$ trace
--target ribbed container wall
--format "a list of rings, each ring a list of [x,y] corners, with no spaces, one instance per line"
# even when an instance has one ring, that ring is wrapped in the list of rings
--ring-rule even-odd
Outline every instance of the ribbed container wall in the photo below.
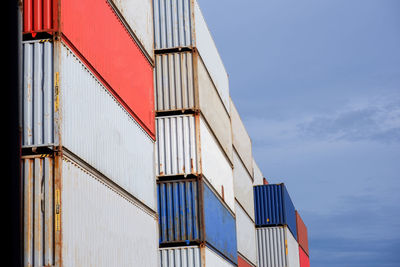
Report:
[[[158,265],[157,228],[157,222],[155,213],[150,213],[132,198],[110,185],[107,179],[92,172],[71,159],[64,157],[62,161],[62,184],[61,195],[62,203],[61,214],[62,244],[63,266],[133,266],[145,266],[152,267]]]
[[[47,39],[40,41],[25,41],[22,45],[23,56],[22,79],[22,92],[20,93],[22,110],[22,121],[19,122],[22,129],[22,147],[51,146],[55,144],[54,105],[53,50],[53,43]]]
[[[154,142],[135,120],[85,66],[74,53],[67,48],[63,43],[57,43],[60,50],[60,95],[62,115],[62,145],[112,180],[121,187],[136,197],[152,209],[156,211],[156,188],[154,176]]]
[[[54,194],[53,190],[54,184],[54,159],[49,155],[25,157],[21,160],[21,175],[23,180],[23,184],[24,200],[23,198],[24,212],[24,266],[49,266],[55,264],[54,255],[54,223],[53,219],[54,205]]]
[[[180,116],[169,116],[156,118],[156,126],[157,140],[156,144],[157,148],[156,159],[156,172],[158,176],[181,175],[196,174],[200,173],[200,164],[197,153],[197,149],[198,143],[196,137],[196,126],[195,117],[191,115],[182,115]]]
[[[184,247],[164,248],[159,249],[160,265],[162,267],[202,267],[200,247],[198,246],[188,246]]]
[[[304,250],[307,255],[309,255],[308,239],[308,235],[307,228],[300,215],[298,211],[296,209],[296,219],[297,235],[297,239],[300,247]]]
[[[203,238],[203,234],[201,230],[201,220],[200,215],[198,182],[193,180],[191,181],[161,182],[158,185],[158,208],[160,231],[160,243],[163,244],[172,242],[199,241]]]
[[[235,206],[236,222],[237,248],[238,252],[242,255],[256,267],[257,261],[256,237],[256,231],[254,223],[237,202]]]
[[[299,267],[299,262],[298,245],[295,239],[287,227],[277,226],[279,227],[265,227],[256,229],[257,237],[258,267]]]
[[[29,0],[23,0],[23,33],[53,32],[56,27],[57,23],[56,16],[53,15],[56,14],[57,2],[53,0],[43,0],[39,1]]]
[[[267,184],[269,185],[254,186],[254,191],[255,221],[256,227],[269,226],[283,225],[287,225],[292,233],[297,239],[295,208],[286,188],[284,184]]]
[[[299,246],[299,257],[300,267],[310,267],[310,261],[309,257],[303,249]]]

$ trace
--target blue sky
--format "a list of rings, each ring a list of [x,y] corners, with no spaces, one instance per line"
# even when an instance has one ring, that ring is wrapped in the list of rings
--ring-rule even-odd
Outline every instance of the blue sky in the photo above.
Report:
[[[400,0],[250,0],[246,1],[228,0],[198,0],[230,77],[231,96],[253,141],[253,154],[264,174],[271,183],[285,182],[296,206],[308,227],[312,267],[371,267],[400,267],[400,44]]]

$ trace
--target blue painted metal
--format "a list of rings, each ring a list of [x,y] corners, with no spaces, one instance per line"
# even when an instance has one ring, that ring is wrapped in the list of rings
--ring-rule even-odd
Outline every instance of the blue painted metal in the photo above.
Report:
[[[256,227],[270,226],[283,225],[287,225],[289,229],[296,238],[297,236],[295,207],[292,201],[285,185],[283,184],[273,184],[254,186],[254,197],[255,217],[255,221]]]
[[[206,242],[237,265],[237,250],[236,227],[235,219],[225,206],[221,202],[211,189],[203,182],[203,194],[204,218]]]
[[[201,240],[200,221],[198,202],[198,181],[175,181],[173,182],[165,182],[157,184],[158,196],[158,208],[160,232],[159,243],[180,242],[187,243],[193,241],[197,241]]]

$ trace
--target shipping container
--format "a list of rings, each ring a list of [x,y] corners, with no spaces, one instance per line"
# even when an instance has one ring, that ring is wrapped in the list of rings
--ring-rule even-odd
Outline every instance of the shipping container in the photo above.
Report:
[[[237,241],[237,247],[238,253],[240,253],[244,259],[250,263],[255,266],[257,265],[257,260],[256,237],[256,231],[255,227],[254,222],[248,215],[240,205],[237,201],[235,207],[236,215],[236,219]]]
[[[254,186],[254,191],[255,221],[256,227],[270,226],[283,225],[287,225],[290,230],[295,238],[297,238],[295,208],[285,185],[283,184],[271,184],[258,186]]]
[[[219,145],[210,128],[201,115],[176,115],[170,116],[157,117],[156,168],[156,173],[159,178],[164,178],[170,176],[182,175],[186,176],[203,174],[213,187],[223,199],[232,211],[234,211],[234,202],[233,173],[232,168],[222,149]]]
[[[254,159],[253,160],[253,168],[254,178],[253,185],[263,185],[263,180],[264,176],[263,176],[262,172]]]
[[[303,249],[299,246],[299,259],[300,267],[310,267],[310,261],[309,257]]]
[[[61,26],[53,29],[60,37],[75,53],[124,107],[138,122],[150,136],[154,137],[155,130],[154,109],[153,66],[123,23],[111,4],[107,1],[86,0],[84,4],[78,0],[60,0],[56,1],[48,0],[41,1],[28,0],[24,2],[24,26],[25,32],[32,32],[47,31],[47,29],[40,29],[41,21],[52,21]],[[35,25],[36,22],[40,26],[31,28],[30,24]],[[48,8],[49,4],[52,8]]]
[[[257,265],[254,265],[249,262],[245,259],[239,255],[238,256],[238,267],[254,267]]]
[[[161,53],[164,50],[168,50],[180,48],[189,48],[191,49],[195,47],[198,51],[223,103],[226,110],[230,112],[229,87],[229,82],[227,73],[212,37],[196,0],[176,0],[170,1],[163,0],[159,1],[153,1],[154,5],[154,32],[155,48],[157,53]]]
[[[176,181],[158,181],[158,203],[159,225],[160,233],[159,238],[160,246],[168,245],[199,244],[206,243],[234,263],[237,263],[236,228],[235,218],[223,202],[204,180],[205,179],[187,179]]]
[[[183,246],[185,247],[160,248],[159,253],[160,257],[160,266],[163,267],[216,267],[214,266],[223,267],[231,267],[236,266],[222,257],[216,252],[211,249],[207,246]]]
[[[242,162],[235,149],[234,150],[234,166],[233,173],[234,189],[235,197],[240,204],[251,219],[254,223],[255,218],[254,215],[254,206],[253,185],[253,181],[251,177]]]
[[[241,119],[239,113],[236,108],[232,100],[231,101],[231,122],[232,126],[233,146],[236,150],[241,160],[252,178],[253,178],[253,162],[252,147],[252,143],[250,137],[247,132],[246,128]]]
[[[203,115],[210,126],[227,157],[232,161],[232,133],[226,130],[231,128],[231,124],[228,111],[224,107],[223,103],[201,58],[197,52],[178,52],[174,53],[160,54],[156,55],[155,68],[155,88],[156,110],[160,115],[164,114],[168,111],[200,111]]]
[[[259,267],[299,267],[299,257],[298,244],[294,237],[290,231],[286,226],[277,226],[273,227],[256,228],[257,240],[258,264]]]
[[[308,239],[308,235],[307,228],[300,215],[298,211],[296,209],[296,222],[297,236],[297,240],[299,244],[307,255],[309,255]]]

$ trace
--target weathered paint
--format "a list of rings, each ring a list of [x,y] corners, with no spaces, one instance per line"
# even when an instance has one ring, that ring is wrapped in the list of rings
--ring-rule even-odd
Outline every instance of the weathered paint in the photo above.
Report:
[[[233,177],[234,189],[235,197],[245,211],[250,217],[253,222],[255,221],[254,212],[254,206],[253,185],[253,181],[251,177],[243,164],[236,151],[234,149],[233,160],[234,165],[233,172]]]
[[[146,208],[129,195],[112,185],[107,178],[100,175],[68,157],[64,157],[62,161],[62,210],[61,214],[63,243],[62,250],[63,266],[133,266],[145,266],[152,267],[158,265],[157,226],[156,214],[148,212]]]
[[[285,184],[267,184],[269,185],[254,186],[254,191],[255,221],[256,227],[268,226],[281,225],[287,225],[295,237],[297,237],[295,208],[287,190]]]
[[[20,94],[21,102],[21,111],[20,124],[22,131],[22,147],[53,146],[56,142],[54,127],[54,98],[53,94],[54,90],[53,77],[53,43],[49,40],[43,40],[39,41],[26,41],[22,43],[22,65],[23,63],[22,72],[22,89]]]
[[[169,243],[182,244],[195,242],[199,244],[205,242],[211,246],[225,257],[233,262],[237,262],[236,230],[235,219],[230,212],[213,191],[204,181],[196,179],[185,179],[177,181],[158,181],[158,190],[159,226],[160,232],[159,236],[160,244],[164,245]]]
[[[63,146],[81,158],[152,209],[156,211],[156,198],[154,172],[154,142],[133,118],[93,74],[65,44],[58,43],[60,62],[58,66],[60,79],[59,83],[61,114],[61,142]]]
[[[307,228],[298,211],[296,209],[296,221],[297,239],[299,246],[304,250],[307,255],[309,255],[308,237],[308,233]]]
[[[253,178],[253,162],[252,147],[252,143],[250,137],[247,132],[246,128],[241,119],[239,113],[231,99],[231,119],[232,127],[233,145],[246,168],[252,178]]]
[[[240,205],[236,201],[235,210],[236,220],[237,242],[237,251],[242,255],[256,267],[257,261],[256,237],[256,231],[255,227],[254,222],[246,213]]]
[[[291,233],[286,226],[278,226],[274,227],[265,227],[256,229],[257,238],[258,266],[261,267],[299,267],[299,260],[298,245],[295,239]]]
[[[300,267],[310,267],[310,261],[309,257],[305,251],[299,246],[299,261]]]
[[[200,248],[199,246],[187,246],[183,247],[163,248],[159,248],[160,267],[202,267]]]
[[[253,160],[253,168],[254,178],[253,185],[263,185],[263,180],[264,176],[263,176],[262,172],[254,159]]]
[[[54,264],[54,219],[53,215],[54,199],[53,195],[54,175],[54,160],[52,155],[40,155],[27,157],[23,157],[21,161],[21,172],[23,180],[24,208],[24,266],[49,266]]]

